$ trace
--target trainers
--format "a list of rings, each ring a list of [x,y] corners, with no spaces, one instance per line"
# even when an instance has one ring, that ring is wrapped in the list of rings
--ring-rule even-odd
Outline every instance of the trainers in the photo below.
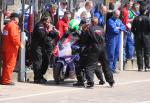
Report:
[[[44,84],[47,83],[47,80],[44,78],[38,80],[34,80],[34,83],[40,84]]]
[[[90,88],[94,87],[94,83],[87,83],[86,86],[86,88]]]
[[[55,84],[58,85],[60,84],[60,81],[55,81]]]
[[[138,69],[139,72],[143,71],[143,69]]]
[[[145,67],[145,71],[146,73],[149,69],[150,71],[150,67]]]
[[[74,86],[84,86],[84,83],[80,82],[77,82],[72,85]]]
[[[104,85],[106,83],[103,81],[99,81],[99,85]]]
[[[42,79],[44,82],[48,82],[47,81],[43,76]]]

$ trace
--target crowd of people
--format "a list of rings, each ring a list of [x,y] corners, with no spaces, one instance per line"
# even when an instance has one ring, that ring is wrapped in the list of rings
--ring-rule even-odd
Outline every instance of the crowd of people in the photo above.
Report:
[[[121,37],[121,32],[124,32],[124,65],[127,60],[133,60],[136,51],[138,71],[142,71],[145,66],[146,69],[150,69],[150,45],[149,47],[150,39],[150,23],[149,12],[146,1],[131,1],[133,0],[126,1],[124,5],[120,5],[116,7],[112,4],[110,4],[110,8],[108,8],[113,10],[110,12],[107,7],[102,3],[93,6],[93,1],[86,1],[83,7],[81,7],[75,12],[70,12],[67,8],[68,3],[66,0],[62,0],[59,6],[55,4],[50,4],[48,9],[43,13],[39,22],[35,26],[31,38],[31,55],[34,74],[34,83],[46,83],[47,81],[44,77],[49,65],[54,65],[54,60],[56,55],[55,47],[58,41],[64,38],[71,40],[74,35],[67,35],[69,28],[69,21],[74,20],[79,27],[76,27],[76,31],[79,38],[77,42],[81,49],[78,51],[80,58],[75,67],[76,73],[77,82],[72,85],[75,86],[84,86],[85,78],[86,78],[87,83],[86,84],[87,87],[94,87],[94,73],[99,80],[99,84],[102,85],[105,83],[102,73],[103,71],[105,79],[111,87],[114,85],[115,81],[113,77],[113,73],[117,73],[117,66],[116,66],[119,54],[120,43]],[[2,54],[3,60],[3,68],[1,84],[6,85],[13,85],[12,78],[12,73],[15,67],[17,55],[20,44],[20,37],[19,30],[17,25],[19,16],[15,13],[12,13],[10,22],[5,26],[3,34],[3,50]],[[84,70],[85,77],[83,76],[83,68]],[[143,56],[144,58],[144,65],[143,62]],[[102,67],[102,72],[100,68],[100,67]],[[98,65],[100,62],[101,66]]]

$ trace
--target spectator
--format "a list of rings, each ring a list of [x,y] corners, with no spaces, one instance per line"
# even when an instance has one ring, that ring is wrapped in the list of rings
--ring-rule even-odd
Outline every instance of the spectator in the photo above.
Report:
[[[73,12],[75,11],[71,12],[71,16],[70,20],[75,19],[75,12]]]
[[[107,12],[107,7],[103,5],[101,7],[100,5],[99,11],[95,13],[94,12],[94,16],[98,18],[98,25],[102,27],[104,27],[105,22],[104,21],[104,16]]]
[[[59,34],[58,39],[60,39],[62,37],[66,30],[68,30],[68,24],[70,20],[71,16],[70,12],[68,11],[67,10],[64,14],[63,18],[58,21],[56,25],[57,30],[58,28]]]
[[[121,6],[122,0],[116,0],[114,10],[120,10]]]
[[[126,32],[124,34],[124,66],[122,67],[125,67],[125,62],[126,64],[127,60],[131,60],[133,63],[134,48],[134,44],[133,35],[131,31],[131,24],[133,20],[134,19],[130,16],[133,15],[131,13],[133,12],[131,12],[133,5],[132,7],[133,3],[132,5],[133,2],[131,1],[129,2],[127,2],[123,8],[122,13],[122,21],[126,27]]]
[[[57,6],[56,4],[50,4],[48,11],[47,11],[41,16],[49,16],[51,19],[51,24],[56,25],[56,23],[58,19],[57,14],[56,16]]]
[[[91,16],[91,11],[93,7],[93,2],[92,1],[88,1],[85,3],[85,7],[79,9],[77,13],[77,17],[80,17],[81,13],[83,13],[85,11],[87,15],[87,20],[90,20]]]
[[[115,3],[113,2],[111,2],[109,6],[109,10],[108,10],[106,18],[106,23],[108,20],[109,19],[113,16],[113,12],[115,8]]]
[[[128,29],[127,25],[128,23],[128,11],[130,8],[130,2],[126,2],[126,3],[123,8],[122,11],[122,13],[121,18],[123,23],[126,27]]]
[[[78,23],[79,21],[79,24],[82,20],[86,20],[87,16],[87,13],[84,11],[83,11],[80,16],[80,17],[75,16],[77,17],[75,18]]]
[[[109,67],[113,73],[114,73],[118,72],[116,70],[116,64],[119,54],[120,43],[120,39],[121,31],[125,31],[125,27],[121,20],[119,19],[120,15],[120,11],[119,10],[115,10],[113,15],[114,16],[110,18],[107,23],[106,28],[106,44],[108,57]]]
[[[15,13],[12,13],[10,17],[10,22],[6,24],[6,27],[5,25],[4,30],[2,38],[2,62],[3,60],[2,69],[2,79],[1,83],[4,85],[14,85],[14,83],[12,81],[12,75],[14,68],[15,70],[16,61],[18,54],[18,50],[20,46],[20,32],[18,24],[19,22],[19,15]]]
[[[149,70],[150,66],[150,58],[149,60],[150,56],[150,35],[149,37],[150,31],[150,19],[147,15],[146,17],[146,6],[144,5],[145,6],[140,6],[140,16],[135,17],[135,18],[132,24],[132,29],[131,29],[134,34],[135,43],[135,47],[137,58],[138,71],[142,71],[143,69],[143,53],[144,55],[144,60],[145,68],[148,68]]]
[[[60,20],[64,15],[65,11],[67,10],[68,2],[67,0],[61,0],[60,3],[60,5],[58,9],[58,14]]]
[[[129,20],[128,21],[132,23],[135,17],[140,15],[139,10],[139,5],[136,3],[135,2],[130,10],[129,8],[128,14],[128,18]]]

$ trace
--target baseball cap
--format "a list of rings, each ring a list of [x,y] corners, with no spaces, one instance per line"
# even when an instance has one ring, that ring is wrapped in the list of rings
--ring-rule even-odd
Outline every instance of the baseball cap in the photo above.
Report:
[[[16,17],[19,18],[19,14],[15,13],[11,13],[10,18]]]

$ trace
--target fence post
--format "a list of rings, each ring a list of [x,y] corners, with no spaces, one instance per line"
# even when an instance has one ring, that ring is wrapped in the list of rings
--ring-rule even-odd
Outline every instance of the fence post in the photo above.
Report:
[[[124,34],[122,30],[121,35],[120,47],[119,56],[119,67],[120,71],[123,71],[123,42],[124,40],[123,39],[124,35],[123,37]]]
[[[1,35],[3,28],[3,0],[0,0],[0,80],[1,78],[1,73],[2,69],[1,71],[2,67],[1,69],[2,65],[2,59],[1,61],[2,57],[1,59],[2,55],[1,52],[2,54],[2,39]]]
[[[21,35],[21,47],[20,51],[21,53],[19,55],[19,61],[20,65],[19,63],[20,67],[19,66],[20,70],[19,68],[18,78],[18,81],[23,82],[25,82],[25,75],[26,77],[25,72],[26,74],[25,65],[25,38],[24,25],[24,13],[25,7],[24,9],[25,5],[25,0],[22,0],[22,26],[21,30],[22,28],[21,32],[22,30]]]

